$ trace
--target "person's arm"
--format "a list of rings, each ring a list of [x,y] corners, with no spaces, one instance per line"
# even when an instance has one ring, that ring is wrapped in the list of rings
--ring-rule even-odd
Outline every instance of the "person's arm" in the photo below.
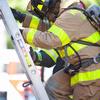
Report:
[[[60,57],[56,50],[52,49],[50,50],[42,49],[38,51],[36,50],[33,49],[35,48],[30,47],[30,54],[34,63],[38,66],[41,66],[49,68],[54,66],[53,70],[53,74],[62,69],[63,67],[64,69],[64,64],[65,64],[64,60]]]
[[[23,33],[23,36],[26,42],[27,43],[34,46],[42,48],[49,49],[55,48],[62,47],[68,44],[73,40],[73,41],[76,40],[84,38],[84,34],[86,38],[87,36],[87,35],[84,28],[84,30],[80,30],[85,27],[86,29],[86,26],[85,25],[89,25],[90,25],[85,16],[79,11],[73,10],[75,11],[71,10],[73,11],[67,11],[62,14],[55,22],[56,23],[52,25],[47,31],[43,32],[40,31],[35,29],[24,29],[22,35]],[[69,46],[68,51],[69,51],[68,54],[70,55],[74,54],[74,52]],[[85,23],[86,24],[84,25],[84,24],[81,23]],[[80,46],[79,44],[78,46]]]
[[[21,23],[24,23],[21,25],[25,28],[32,28],[37,29],[41,31],[46,31],[48,28],[50,24],[48,20],[45,20],[45,21],[34,15],[28,15],[16,10],[12,8],[11,9],[11,10],[16,20],[17,20]],[[47,22],[48,22],[48,23],[47,24]]]
[[[52,25],[52,26],[49,30],[44,32],[34,29],[32,29],[28,28],[24,29],[22,34],[24,38],[25,42],[31,45],[42,48],[49,49],[60,47],[61,47],[69,43],[70,41],[69,37],[64,30],[60,27],[56,25]]]
[[[43,20],[38,17],[34,15],[28,15],[24,18],[26,19],[23,21],[23,27],[28,28],[32,28],[42,31],[42,32],[47,30],[48,28],[49,26],[50,28],[50,22],[49,22],[47,18],[47,20]]]
[[[54,66],[56,63],[57,59],[59,56],[57,52],[53,49],[50,50],[42,49],[38,51],[36,50],[33,49],[35,48],[30,47],[30,54],[34,63],[39,66],[49,67],[47,68]]]
[[[24,14],[12,8],[11,9],[11,10],[13,14],[15,19],[19,21],[21,23],[25,20],[26,14]]]

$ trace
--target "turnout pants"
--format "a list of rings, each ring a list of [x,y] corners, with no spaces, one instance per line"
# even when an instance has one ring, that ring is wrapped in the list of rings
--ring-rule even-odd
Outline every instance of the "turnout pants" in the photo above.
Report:
[[[45,86],[47,92],[50,100],[100,100],[100,81],[99,79],[94,81],[89,82],[88,81],[85,85],[83,81],[83,83],[78,83],[73,86],[72,87],[70,83],[71,79],[71,78],[72,77],[67,74],[62,71],[64,70],[61,70],[59,71],[52,76],[50,77]],[[73,99],[70,98],[70,95],[73,95]]]

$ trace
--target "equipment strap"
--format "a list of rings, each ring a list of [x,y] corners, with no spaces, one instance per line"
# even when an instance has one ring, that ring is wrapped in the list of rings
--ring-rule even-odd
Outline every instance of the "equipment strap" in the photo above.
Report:
[[[98,55],[92,58],[88,58],[81,60],[81,67],[87,67],[93,64],[97,64],[100,63],[100,54],[98,54]],[[68,65],[70,66],[66,66],[64,70],[65,73],[68,73],[72,76],[76,74],[78,71],[79,73],[79,63],[75,65],[71,64]]]
[[[91,46],[100,47],[100,44],[96,43],[94,43],[86,41],[80,40],[76,40],[78,41],[70,41],[72,42],[81,44]]]

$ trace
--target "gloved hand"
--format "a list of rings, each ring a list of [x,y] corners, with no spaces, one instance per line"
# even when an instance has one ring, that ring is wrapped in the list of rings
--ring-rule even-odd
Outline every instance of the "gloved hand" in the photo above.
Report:
[[[23,22],[26,16],[26,14],[24,14],[12,8],[11,9],[11,10],[16,20],[18,20],[21,24]]]
[[[53,69],[53,74],[62,69],[63,67],[64,69],[65,62],[62,58],[58,57],[54,68]]]
[[[33,61],[35,63],[37,56],[36,52],[34,51],[32,47],[30,47],[30,54]]]

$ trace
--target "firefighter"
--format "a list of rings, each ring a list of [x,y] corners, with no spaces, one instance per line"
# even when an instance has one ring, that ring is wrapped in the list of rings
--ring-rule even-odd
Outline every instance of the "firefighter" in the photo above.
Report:
[[[52,24],[55,20],[55,19],[58,14],[58,7],[59,9],[58,3],[53,10],[49,9],[48,13],[50,14],[46,14],[49,16],[44,15],[46,12],[44,8],[46,8],[42,5],[44,4],[41,4],[38,2],[34,0],[36,2],[37,2],[38,5],[37,6],[32,3],[32,0],[30,0],[29,4],[28,5],[27,9],[32,15],[32,16],[24,14],[20,12],[15,10],[16,9],[11,9],[14,15],[14,16],[16,19],[17,20],[22,23],[23,21],[23,27],[27,27],[26,28],[28,27],[37,29],[43,31],[47,30],[49,26],[50,27],[51,25],[49,24]],[[55,65],[55,67],[53,73],[54,73],[59,70],[62,69],[62,64],[63,66],[64,62],[56,51],[55,49],[47,50],[46,49],[34,50],[34,48],[33,47],[29,47],[32,49],[30,49],[30,53],[32,57],[32,58],[36,65],[47,67],[51,67]],[[33,23],[33,22],[37,22],[38,23]],[[44,2],[45,4],[45,1]]]
[[[60,8],[59,10],[61,11],[58,18],[57,18],[55,22],[47,31],[43,32],[32,28],[24,29],[22,33],[25,41],[30,45],[42,48],[49,49],[56,48],[62,57],[65,61],[65,68],[54,74],[47,82],[45,87],[47,92],[50,99],[51,100],[70,100],[69,95],[73,94],[73,99],[76,100],[99,100],[100,98],[100,84],[100,67],[99,69],[100,64],[96,59],[96,57],[95,56],[99,54],[100,50],[100,47],[92,45],[92,46],[85,44],[81,44],[79,41],[92,44],[98,44],[100,40],[100,35],[98,31],[95,28],[87,19],[86,17],[81,11],[77,10],[73,9],[75,10],[69,9],[71,10],[66,10],[67,7],[78,6],[79,6],[79,0],[57,0],[55,3],[55,4],[51,3],[48,3],[50,8],[53,8],[57,2],[60,1]],[[82,0],[82,1],[85,6],[84,0]]]
[[[63,68],[64,62],[60,56],[55,50],[56,49],[48,50],[44,49],[46,50],[42,49],[39,51],[41,52],[35,53],[35,55],[34,54],[34,47],[33,50],[31,50],[33,53],[31,53],[31,57],[32,55],[33,57],[31,58],[35,58],[34,55],[35,57],[36,55],[36,59],[37,60],[33,59],[34,60],[35,60],[34,62],[38,64],[37,65],[50,67],[54,65],[55,65],[53,72],[54,73]],[[86,6],[83,6],[85,5],[81,2],[83,4],[82,7],[86,8],[90,5],[94,4],[99,5],[100,3],[98,1],[94,1],[94,0],[93,1],[87,0],[85,1],[84,1]],[[36,13],[32,12],[34,13],[31,12],[34,11],[34,8],[31,2],[29,2],[29,4],[27,8],[29,11],[29,12],[33,13],[32,14],[36,14],[35,15],[39,16],[40,19],[42,17],[38,15],[40,13],[38,12]],[[57,16],[58,15],[57,11],[53,10],[54,11],[52,13],[53,16]],[[44,8],[43,5],[38,5],[39,8],[40,6],[39,10],[42,10]],[[51,17],[51,21],[54,22],[56,17]],[[57,12],[55,14],[57,15],[53,15],[54,12]],[[57,5],[55,8],[59,9],[58,8]],[[45,0],[44,1],[42,0],[45,4]],[[52,10],[50,11],[48,12],[51,12]],[[27,19],[26,22],[27,24]],[[49,26],[51,26],[50,24]],[[27,27],[29,27],[28,25]],[[43,59],[40,59],[41,58]]]
[[[55,50],[55,49],[50,50],[42,49],[41,48],[40,52],[35,52],[34,54],[34,49],[33,47],[33,51],[31,47],[31,55],[33,59],[33,60],[37,66],[38,65],[43,66],[50,67],[54,65],[55,65],[55,67],[53,71],[53,73],[54,73],[59,70],[63,68],[62,66],[64,65],[64,62],[59,55]],[[13,11],[13,12],[15,16],[15,18],[16,18],[20,20],[21,18],[21,22],[24,21],[23,27],[27,27],[36,28],[42,31],[48,30],[47,29],[47,26],[51,27],[49,26],[51,26],[50,23],[47,23],[43,24],[43,23],[39,25],[38,25],[38,22],[34,24],[33,21],[37,22],[35,21],[38,20],[36,21],[40,20],[38,18],[33,16],[33,18],[32,18],[29,16],[27,16],[25,21],[24,22],[25,17],[22,17],[18,15],[20,14],[21,16],[20,12],[19,14],[14,13],[17,11]],[[46,8],[38,2],[34,4],[38,4],[37,6],[32,3],[32,0],[31,0],[28,5],[27,9],[28,11],[36,16],[38,16],[41,20],[42,18],[42,22],[43,22],[43,18],[45,17],[44,13],[47,11],[43,8]],[[47,21],[44,22],[48,22],[52,21],[53,22],[54,22],[56,17],[54,16],[57,16],[58,15],[58,11],[56,10],[60,7],[58,6],[59,5],[55,6],[55,10],[51,10],[51,9],[48,11],[50,16],[45,16],[50,18],[49,19],[50,21],[48,21],[46,17],[46,19]],[[38,7],[39,8],[35,8],[34,10],[34,6]],[[93,3],[95,2],[93,2],[91,3],[90,1],[88,2],[92,4]],[[41,0],[44,2],[45,4],[45,0]],[[37,27],[37,24],[38,26],[42,26],[40,27]],[[45,25],[46,27],[41,27],[43,26]],[[40,10],[42,10],[42,14],[41,12]],[[27,23],[29,22],[29,24],[25,24]],[[25,16],[25,14],[22,14],[23,15]],[[36,2],[35,0],[33,1]],[[85,2],[87,3],[86,0]],[[54,14],[55,11],[55,15]],[[19,16],[19,18],[17,17]],[[52,15],[53,17],[51,17]],[[30,19],[30,23],[29,21]]]
[[[85,2],[85,7],[84,4],[81,2],[83,5],[82,5],[84,8],[87,8],[89,5],[92,5],[92,4],[97,4],[97,5],[100,5],[100,3],[98,1],[92,0],[91,2],[90,0],[86,0],[84,1]],[[38,15],[39,14],[39,12],[35,13],[34,12],[32,13],[33,10],[34,10],[34,8],[31,2],[30,1],[28,6],[27,8],[32,14],[35,14],[36,16],[39,16],[41,18],[41,16]],[[51,55],[53,54],[53,55],[55,55],[54,51],[55,52],[55,50],[52,50],[50,51],[50,50],[48,51],[48,50],[45,50],[46,52],[45,52],[45,58],[48,59],[50,57],[54,58],[54,57],[51,56],[49,54],[51,54]],[[48,15],[50,15],[51,19],[52,22],[54,22],[56,17],[51,17],[51,14],[54,16],[57,16],[58,15],[58,11],[55,11],[54,9],[52,13],[50,13],[52,10],[50,11],[50,10],[48,11],[49,13]],[[32,21],[32,18],[31,21],[29,22],[29,24],[27,24],[28,26],[25,26],[25,24],[24,24],[24,27],[30,27],[31,26],[31,24],[33,21]],[[43,8],[44,8],[43,5],[38,5],[38,7],[40,7],[39,10],[41,9],[42,10],[42,9],[44,10]],[[42,62],[43,62],[42,64],[43,64],[43,66],[46,66],[43,63],[46,63],[44,62],[45,61],[45,59],[42,60]],[[61,57],[57,59],[61,59],[61,60],[59,60],[60,62],[64,62],[62,61]],[[49,63],[49,66],[50,66],[50,64],[51,64],[51,67],[54,63],[52,63],[53,64]],[[27,18],[27,20],[25,21],[27,23],[27,21],[28,19],[30,19],[30,18]],[[55,7],[57,9],[59,8],[57,6]],[[57,12],[55,13],[56,15],[53,15],[54,14],[54,12]],[[45,3],[45,0],[42,0]],[[52,26],[49,24],[49,27]],[[43,26],[43,25],[39,25],[39,26]],[[41,56],[43,56],[40,52]],[[55,56],[55,58],[57,58],[57,56]],[[43,31],[43,28],[42,28],[42,31]],[[38,63],[38,60],[37,60],[37,63]],[[60,65],[60,64],[57,64],[57,65]],[[35,25],[37,24],[35,23]],[[47,28],[45,30],[47,30]],[[41,30],[40,28],[39,30]],[[42,49],[41,51],[43,51]],[[51,51],[53,52],[51,53]],[[48,65],[47,63],[46,65]],[[50,17],[49,20],[50,20]],[[48,61],[50,62],[49,60]],[[44,12],[45,13],[45,11]],[[33,25],[34,26],[34,24]],[[33,49],[35,49],[33,48]],[[56,54],[57,55],[57,53]],[[33,55],[33,56],[35,56]],[[40,14],[41,15],[41,14]],[[48,17],[48,16],[47,16]],[[34,50],[33,50],[34,51]],[[59,56],[59,55],[58,55]],[[52,60],[53,61],[53,60]],[[56,60],[55,60],[56,61]],[[57,62],[58,63],[58,62]]]

